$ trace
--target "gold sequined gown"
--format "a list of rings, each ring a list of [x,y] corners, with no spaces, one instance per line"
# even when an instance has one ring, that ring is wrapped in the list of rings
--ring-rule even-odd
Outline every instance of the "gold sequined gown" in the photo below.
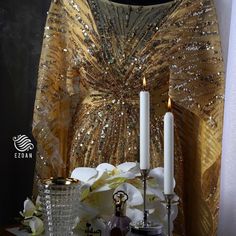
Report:
[[[151,161],[153,167],[163,165],[163,116],[166,111],[166,103],[169,95],[172,99],[175,118],[175,177],[177,181],[176,191],[181,198],[179,215],[175,225],[175,231],[178,235],[199,236],[207,236],[216,235],[219,193],[219,173],[220,165],[224,85],[223,67],[216,15],[212,0],[178,0],[170,3],[148,6],[131,6],[114,3],[107,0],[58,0],[52,2],[48,15],[44,36],[34,114],[33,132],[38,144],[38,154],[36,168],[36,177],[41,178],[57,175],[69,175],[74,168],[80,166],[96,166],[100,163],[105,162],[116,164],[126,161],[134,161],[138,159],[139,113],[139,93],[142,88],[142,80],[145,75],[151,96]]]

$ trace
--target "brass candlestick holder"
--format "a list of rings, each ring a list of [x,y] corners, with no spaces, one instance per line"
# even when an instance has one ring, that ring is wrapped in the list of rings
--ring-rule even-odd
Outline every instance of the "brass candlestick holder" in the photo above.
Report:
[[[148,221],[148,215],[149,213],[147,209],[147,181],[149,173],[149,170],[147,169],[143,169],[145,170],[141,170],[141,172],[143,183],[144,196],[143,213],[143,220],[137,223],[138,224],[132,224],[132,222],[130,226],[131,228],[131,233],[135,234],[136,235],[150,235],[157,236],[162,234],[162,226],[154,223],[150,221]]]
[[[165,198],[166,199],[162,202],[166,205],[167,213],[167,236],[171,236],[172,235],[171,228],[171,213],[172,205],[177,204],[179,204],[177,203],[179,202],[174,200],[175,194],[167,194],[163,193],[163,194]]]

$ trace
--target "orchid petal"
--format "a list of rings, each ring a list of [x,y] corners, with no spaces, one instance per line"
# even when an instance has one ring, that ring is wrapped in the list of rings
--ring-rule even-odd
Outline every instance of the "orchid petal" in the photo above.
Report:
[[[27,217],[25,218],[33,216],[34,212],[35,212],[36,208],[32,201],[28,198],[24,201],[24,208],[23,213],[24,217]]]
[[[91,179],[97,176],[98,175],[98,171],[96,169],[87,167],[78,167],[80,168],[75,168],[72,172],[71,177],[79,180],[83,182],[87,182]]]
[[[165,205],[161,203],[162,202],[156,199],[152,202],[149,201],[147,204],[149,209],[150,208],[155,209],[155,212],[153,212],[153,215],[150,211],[150,217],[152,216],[152,218],[157,218],[155,219],[159,221],[157,222],[163,221],[163,220],[166,215],[166,207]]]
[[[93,192],[97,193],[95,192],[100,192],[107,191],[112,189],[110,185],[107,184],[103,186],[98,188],[93,191]]]
[[[87,197],[88,197],[89,193],[90,195],[91,188],[90,190],[90,185],[88,184],[83,184],[80,188],[80,201],[81,201]]]
[[[171,218],[173,222],[176,218],[178,214],[178,206],[175,204],[172,205],[171,214]]]
[[[100,188],[104,186],[105,185],[107,185],[107,179],[109,178],[109,174],[106,172],[98,172],[98,176],[91,182],[92,181],[87,182],[92,185],[91,186],[92,191],[96,191],[95,190]]]
[[[97,216],[110,217],[112,214],[114,210],[114,207],[112,199],[113,194],[113,190],[109,190],[107,191],[97,192],[93,192],[84,200],[84,204],[85,204],[97,211]]]
[[[164,189],[164,169],[165,168],[159,167],[152,169],[149,174],[149,176],[154,178],[156,181],[159,187]],[[175,179],[173,179],[174,181],[174,188],[175,186]]]
[[[165,191],[163,189],[159,188],[156,186],[157,187],[152,187],[152,188],[148,186],[147,188],[147,192],[150,196],[152,194],[159,198],[159,199],[163,201],[164,199],[163,191]]]
[[[149,216],[150,221],[156,222],[157,223],[163,225],[163,233],[166,233],[167,231],[168,222],[166,206],[159,201],[156,201],[154,206],[152,207],[155,207],[155,211],[151,214]],[[171,228],[173,231],[173,222],[177,216],[178,212],[178,208],[177,205],[173,205],[171,209]]]
[[[122,191],[124,191],[128,196],[127,205],[132,207],[133,206],[141,205],[143,203],[143,199],[142,195],[138,189],[132,185],[128,183],[125,183],[123,184],[116,188],[117,189],[113,192]]]
[[[121,185],[122,184],[126,182],[126,178],[121,177],[117,177],[117,178],[112,179],[112,181],[109,181],[109,185],[110,189],[114,189]]]
[[[164,168],[158,167],[159,168],[155,168],[150,171],[149,176],[154,178],[157,182],[158,185],[163,188],[164,184]]]
[[[32,235],[38,235],[42,234],[44,230],[44,226],[42,220],[39,218],[34,216],[29,222],[29,225],[31,229],[32,233]]]
[[[117,168],[114,167],[116,166],[114,166],[108,163],[103,163],[99,165],[98,165],[96,169],[97,171],[102,172],[107,171],[105,172],[112,171]]]
[[[115,179],[118,178],[133,179],[137,176],[133,173],[131,172],[122,172],[114,176],[111,176],[108,180],[110,181]]]
[[[80,222],[80,217],[77,216],[74,221],[74,223],[72,229],[76,229],[77,226]]]
[[[143,211],[140,210],[135,208],[127,208],[126,210],[126,214],[131,220],[133,224],[135,224],[142,220],[143,220]]]
[[[126,162],[124,163],[123,163],[117,166],[117,170],[118,169],[123,172],[130,172],[128,171],[135,172],[140,171],[139,168],[139,164],[136,162]]]
[[[40,208],[41,206],[40,196],[38,195],[36,199],[36,208]]]

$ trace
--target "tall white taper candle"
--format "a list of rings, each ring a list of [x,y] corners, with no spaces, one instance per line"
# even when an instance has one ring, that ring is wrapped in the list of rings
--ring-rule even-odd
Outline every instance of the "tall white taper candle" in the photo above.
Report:
[[[140,168],[141,170],[145,170],[150,169],[150,96],[148,91],[141,91],[140,94]],[[144,87],[146,86],[146,82],[145,77],[143,83],[144,83]]]
[[[173,113],[170,111],[171,107],[170,100],[169,98],[168,105],[169,111],[165,114],[164,119],[164,193],[167,194],[173,194],[174,190],[174,141],[174,118]]]

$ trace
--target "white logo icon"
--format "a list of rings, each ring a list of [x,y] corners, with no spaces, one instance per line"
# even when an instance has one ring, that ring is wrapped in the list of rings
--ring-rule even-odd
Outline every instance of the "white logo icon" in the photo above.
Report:
[[[25,135],[19,135],[15,137],[13,137],[13,139],[15,148],[20,152],[23,152],[31,150],[35,147],[34,146],[31,140]]]

